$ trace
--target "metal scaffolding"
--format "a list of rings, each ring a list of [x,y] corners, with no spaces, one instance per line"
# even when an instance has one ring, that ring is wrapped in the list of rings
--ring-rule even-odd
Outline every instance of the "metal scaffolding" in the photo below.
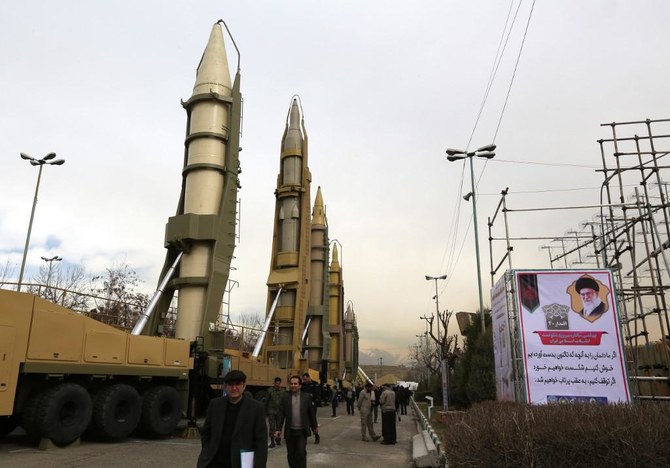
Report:
[[[666,295],[670,285],[670,200],[667,183],[663,176],[670,166],[665,164],[670,153],[670,119],[648,120],[601,124],[609,130],[612,136],[598,141],[601,156],[603,181],[600,190],[600,199],[597,205],[519,209],[512,209],[507,206],[508,188],[502,191],[500,201],[493,216],[488,219],[491,285],[500,274],[506,262],[508,270],[512,269],[513,241],[549,241],[540,248],[548,252],[549,268],[610,268],[614,275],[622,331],[624,336],[629,378],[634,398],[670,400],[670,320]],[[509,231],[509,219],[514,212],[558,210],[589,209],[594,213],[591,219],[557,237],[511,237]],[[503,217],[505,236],[496,238],[493,234],[495,221],[501,213]],[[505,242],[504,254],[494,255],[502,250],[498,245]]]

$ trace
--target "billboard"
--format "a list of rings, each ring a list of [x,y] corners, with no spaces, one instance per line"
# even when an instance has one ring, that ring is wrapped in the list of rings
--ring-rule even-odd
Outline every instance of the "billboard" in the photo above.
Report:
[[[513,275],[516,306],[519,313],[519,331],[521,338],[524,382],[527,402],[534,404],[583,401],[605,403],[630,402],[630,396],[624,358],[617,306],[612,277],[610,270],[515,270]]]

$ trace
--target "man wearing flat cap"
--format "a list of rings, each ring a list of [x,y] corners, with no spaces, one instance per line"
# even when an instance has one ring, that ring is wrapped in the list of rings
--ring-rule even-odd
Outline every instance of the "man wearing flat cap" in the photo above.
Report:
[[[592,322],[594,321],[607,311],[607,304],[602,301],[599,296],[600,286],[596,280],[589,276],[581,276],[575,283],[575,289],[581,298],[583,307],[578,313],[586,319]]]
[[[246,376],[242,371],[232,370],[224,376],[225,396],[213,399],[208,406],[207,413],[201,436],[202,449],[197,464],[197,468],[240,468],[242,464],[241,457],[250,458],[253,452],[253,468],[265,468],[267,461],[267,428],[263,404],[251,397],[244,396],[246,381]]]

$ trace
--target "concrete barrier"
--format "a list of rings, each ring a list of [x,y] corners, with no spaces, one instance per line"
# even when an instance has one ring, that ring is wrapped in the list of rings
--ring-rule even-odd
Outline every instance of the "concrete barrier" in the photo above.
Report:
[[[421,432],[413,436],[412,447],[412,455],[415,468],[437,468],[443,466],[439,457],[437,448],[431,438],[430,434],[426,430],[422,430]]]
[[[418,468],[425,468],[432,467],[437,468],[445,466],[446,457],[441,448],[441,441],[431,426],[428,420],[419,408],[412,397],[411,403],[412,409],[416,416],[417,424],[421,427],[417,427],[417,434],[413,436],[412,445],[412,457],[414,462],[414,466]]]

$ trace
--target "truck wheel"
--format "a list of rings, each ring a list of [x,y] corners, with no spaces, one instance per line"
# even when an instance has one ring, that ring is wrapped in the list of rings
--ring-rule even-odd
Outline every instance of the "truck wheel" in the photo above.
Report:
[[[14,416],[0,416],[0,439],[1,439],[10,434],[18,425],[18,419]]]
[[[100,390],[94,397],[91,430],[93,435],[106,440],[112,440],[125,438],[135,429],[140,419],[141,411],[141,399],[136,389],[126,384],[116,384]]]
[[[36,392],[31,394],[23,408],[21,418],[21,425],[25,431],[29,439],[33,441],[39,439],[41,435],[38,430],[37,423],[37,412],[41,404],[43,392]]]
[[[79,438],[90,423],[92,411],[92,404],[90,396],[86,390],[81,385],[70,383],[63,383],[46,391],[41,399],[41,402],[36,414],[36,426],[40,437],[48,438],[57,445],[65,445]]]
[[[181,404],[179,394],[173,387],[165,386],[157,386],[150,389],[144,394],[142,404],[141,426],[142,432],[151,437],[166,437],[172,434],[175,430],[181,418]]]

